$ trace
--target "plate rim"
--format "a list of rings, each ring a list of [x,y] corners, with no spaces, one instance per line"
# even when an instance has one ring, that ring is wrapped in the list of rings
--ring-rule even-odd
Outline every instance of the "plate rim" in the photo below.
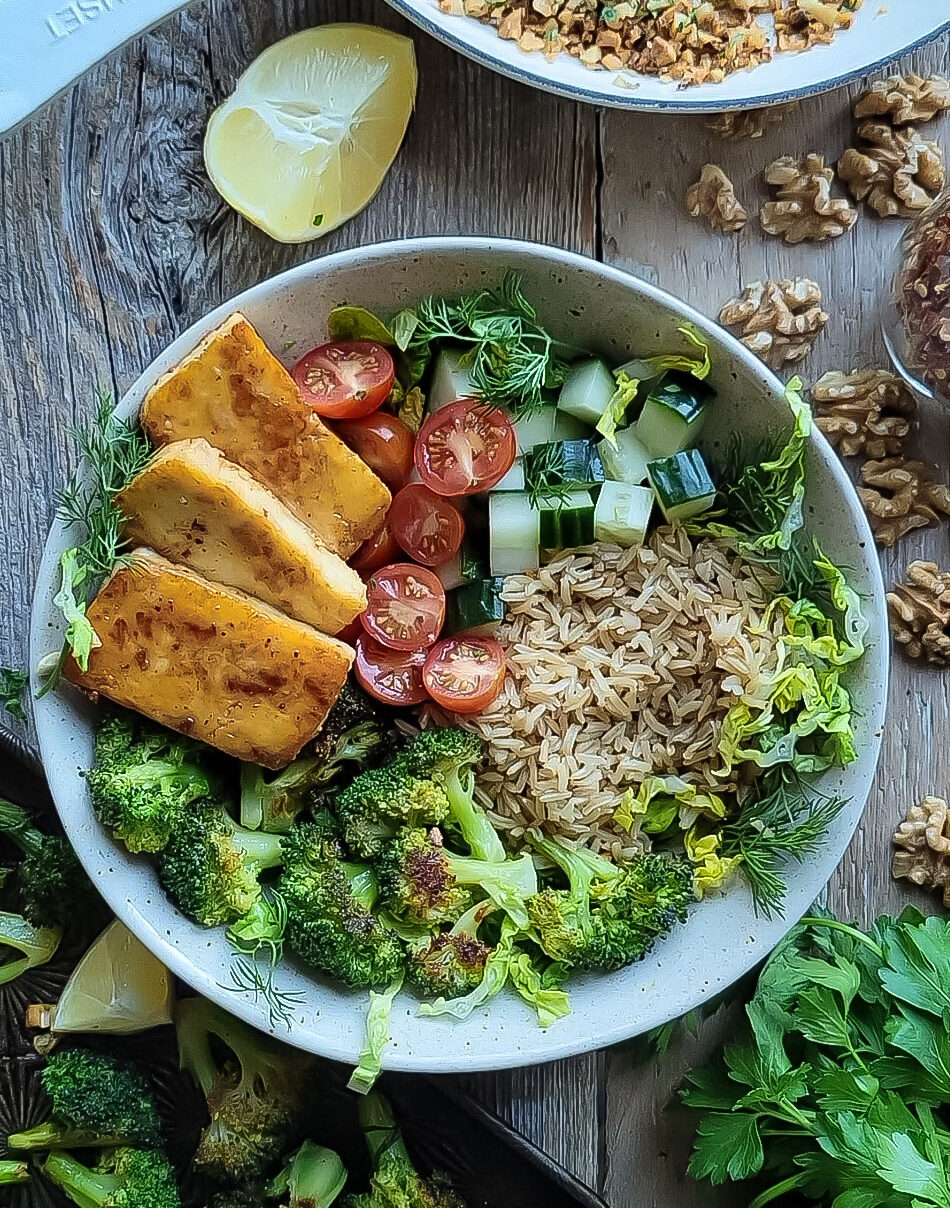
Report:
[[[181,358],[213,327],[259,292],[288,291],[296,281],[354,262],[447,253],[480,253],[541,255],[547,268],[572,268],[633,289],[676,311],[701,329],[709,329],[779,397],[786,387],[775,374],[718,323],[669,292],[638,276],[577,253],[528,241],[465,235],[420,237],[353,247],[300,264],[255,284],[201,316],[155,357],[117,403],[120,414],[134,414],[144,389],[158,376],[155,366],[165,358]],[[251,1025],[301,1049],[352,1064],[360,1047],[330,1039],[317,1041],[321,1011],[312,1012],[304,1028],[267,1025],[266,1014],[249,995],[233,994],[192,956],[166,938],[158,924],[121,888],[111,894],[102,890],[116,882],[103,874],[86,843],[76,851],[115,914],[182,980]],[[558,1037],[557,1029],[543,1030],[531,1019],[530,1041],[513,1040],[504,1051],[473,1056],[461,1041],[447,1058],[434,1049],[421,1053],[389,1047],[383,1061],[383,1069],[411,1073],[452,1073],[524,1067],[594,1051],[636,1037],[663,1021],[646,1019],[633,1025],[622,1021],[600,1028],[595,1036]],[[876,724],[869,726],[866,795],[852,799],[848,819],[835,847],[842,850],[824,874],[815,896],[822,891],[843,859],[867,806],[879,760],[886,717],[890,663],[883,571],[876,555],[871,561],[872,636],[868,656],[880,645],[873,665],[880,682],[880,701],[867,709]],[[30,675],[34,696],[39,686],[38,663],[50,650],[45,632],[50,601],[37,588],[50,581],[58,560],[56,545],[64,530],[60,521],[53,519],[38,571],[30,617]],[[762,920],[757,926],[768,929],[767,936],[744,945],[725,989],[735,984],[767,955],[809,909],[813,896],[777,920]],[[811,435],[835,484],[851,502],[857,540],[873,548],[873,536],[846,471],[822,434],[816,428]],[[49,713],[57,694],[50,694],[34,712],[43,766],[52,765],[56,734]],[[57,811],[71,840],[82,824],[67,809],[65,818],[54,777],[49,777]],[[700,1006],[711,997],[698,980],[692,994],[678,998],[683,1013]],[[452,1027],[476,1026],[479,1016]],[[316,978],[313,983],[320,990],[324,983]]]
[[[492,71],[539,91],[550,92],[562,98],[600,107],[663,114],[712,114],[787,104],[843,87],[879,70],[899,57],[912,52],[950,31],[950,17],[930,31],[905,43],[863,66],[797,88],[732,99],[690,100],[693,89],[683,89],[682,99],[645,98],[636,94],[635,90],[609,95],[566,83],[554,76],[543,80],[494,54],[477,46],[426,15],[418,6],[420,0],[385,0],[391,7],[415,26],[465,57]],[[454,18],[461,23],[466,17]],[[436,0],[425,0],[434,5]]]

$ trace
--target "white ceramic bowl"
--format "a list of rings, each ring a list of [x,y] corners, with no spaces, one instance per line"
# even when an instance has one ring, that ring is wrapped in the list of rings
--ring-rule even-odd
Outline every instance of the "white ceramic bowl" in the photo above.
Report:
[[[579,979],[572,988],[573,1014],[543,1032],[522,1002],[505,994],[465,1023],[417,1018],[410,995],[399,999],[385,1065],[392,1069],[447,1072],[515,1066],[552,1059],[626,1039],[683,1013],[724,989],[764,957],[815,898],[841,858],[866,802],[875,769],[886,696],[887,632],[882,582],[870,530],[849,481],[823,437],[816,437],[811,448],[808,523],[835,559],[851,568],[852,581],[864,597],[871,624],[870,648],[853,677],[860,757],[848,770],[825,776],[825,788],[851,799],[819,855],[789,871],[790,891],[785,919],[758,919],[741,887],[701,905],[641,963],[614,975]],[[719,393],[706,443],[723,439],[736,429],[752,434],[790,423],[781,385],[740,343],[709,321],[652,285],[579,256],[548,248],[503,240],[452,238],[390,243],[331,255],[264,282],[217,309],[183,334],[145,373],[121,402],[122,414],[134,415],[148,386],[182,359],[209,330],[238,308],[255,324],[278,355],[292,340],[299,351],[324,337],[324,318],[334,303],[351,302],[388,314],[433,292],[450,294],[499,282],[508,267],[522,273],[527,296],[537,304],[543,321],[571,343],[602,350],[613,362],[682,346],[677,328],[686,318],[704,333],[712,346],[712,382]],[[222,930],[205,931],[184,918],[164,895],[149,864],[126,853],[97,823],[79,769],[90,766],[94,707],[67,686],[36,702],[35,713],[44,764],[61,818],[88,871],[114,911],[185,982],[259,1027],[268,1029],[266,1010],[251,997],[225,991],[231,954]],[[330,1057],[354,1062],[362,1042],[366,995],[348,993],[288,965],[280,971],[278,985],[307,995],[286,1040]],[[50,603],[57,587],[57,563],[69,540],[60,525],[50,535],[40,569],[32,621],[31,667],[60,645],[62,627]]]
[[[524,53],[515,42],[499,38],[494,28],[467,17],[453,16],[441,11],[437,0],[388,0],[392,7],[426,31],[476,61],[521,82],[579,101],[612,107],[667,112],[715,112],[784,103],[842,85],[873,70],[950,27],[947,0],[892,0],[886,6],[867,0],[857,14],[852,29],[839,34],[832,45],[815,47],[801,54],[779,54],[771,61],[749,71],[734,72],[723,81],[680,89],[675,83],[644,75],[590,70],[565,53],[550,63],[539,53]]]

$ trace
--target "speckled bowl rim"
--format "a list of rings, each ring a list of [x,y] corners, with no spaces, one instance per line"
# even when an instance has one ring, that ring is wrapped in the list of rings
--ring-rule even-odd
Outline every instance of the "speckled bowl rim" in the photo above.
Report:
[[[858,701],[861,742],[858,762],[835,776],[851,799],[815,858],[792,869],[785,917],[757,918],[742,887],[699,907],[679,938],[702,916],[705,945],[697,930],[688,945],[667,937],[641,964],[608,977],[580,979],[574,991],[575,1013],[545,1032],[514,995],[500,998],[466,1022],[417,1019],[412,999],[402,995],[393,1016],[393,1041],[383,1061],[386,1069],[442,1073],[514,1067],[562,1058],[625,1040],[682,1014],[721,992],[764,958],[817,897],[841,860],[866,804],[878,760],[887,697],[888,645],[883,581],[867,521],[848,478],[828,443],[816,432],[809,452],[831,491],[825,507],[815,498],[818,513],[843,517],[842,537],[851,553],[871,626],[868,652],[860,667],[866,689]],[[288,967],[288,986],[306,988],[307,1005],[290,1030],[269,1024],[263,1005],[223,988],[227,947],[222,931],[206,932],[182,917],[164,896],[150,867],[113,843],[96,821],[79,768],[90,754],[93,708],[66,686],[34,703],[41,754],[57,809],[84,865],[116,914],[180,978],[250,1023],[304,1049],[354,1063],[362,1043],[366,1000]],[[457,264],[471,265],[471,276],[499,278],[510,264],[525,266],[566,291],[572,275],[596,296],[636,295],[669,332],[686,319],[709,338],[722,373],[775,402],[777,423],[784,410],[784,388],[777,378],[732,336],[688,306],[647,282],[568,251],[503,239],[437,237],[393,242],[343,251],[294,268],[226,302],[183,333],[144,373],[119,404],[125,414],[134,414],[148,385],[188,353],[204,334],[238,308],[257,322],[259,309],[338,272],[355,272],[398,295],[411,273],[455,272]],[[58,521],[50,533],[38,575],[31,625],[30,657],[35,691],[39,661],[60,643],[61,627],[52,606],[59,552],[69,544]],[[675,977],[664,970],[687,962]],[[279,353],[277,328],[268,334]],[[737,397],[729,408],[746,405]]]

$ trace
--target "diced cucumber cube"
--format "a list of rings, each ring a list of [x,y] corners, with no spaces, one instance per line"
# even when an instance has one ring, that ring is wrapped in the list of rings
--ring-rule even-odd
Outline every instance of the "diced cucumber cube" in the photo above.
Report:
[[[614,375],[606,363],[597,357],[577,362],[570,368],[559,396],[557,406],[559,410],[580,420],[592,427],[596,425],[617,389]]]
[[[687,520],[709,509],[715,501],[716,490],[702,455],[696,448],[675,453],[672,457],[651,462],[648,467],[648,475],[663,514],[668,522]]]
[[[470,632],[489,633],[496,629],[505,618],[505,605],[500,593],[504,583],[502,576],[467,583],[449,594],[446,603],[446,633]]]
[[[427,397],[427,406],[430,414],[462,398],[472,397],[473,387],[468,369],[460,365],[464,350],[452,349],[443,349],[437,356]]]
[[[540,512],[533,507],[527,494],[514,491],[489,494],[489,526],[490,572],[492,576],[503,576],[535,569],[540,565]]]
[[[552,442],[556,418],[556,413],[554,407],[545,407],[535,412],[515,420],[513,424],[518,444],[518,453],[522,454],[538,445]]]
[[[540,524],[540,549],[555,551],[574,548],[591,544],[594,539],[594,504],[589,492],[584,490],[571,490],[558,495],[541,499],[539,504]]]
[[[689,374],[671,370],[652,388],[645,400],[636,425],[637,434],[641,442],[654,459],[662,459],[695,444],[705,422],[708,402],[714,397],[714,392],[703,382]]]
[[[523,460],[519,455],[515,460],[510,469],[500,481],[493,486],[492,491],[524,491],[525,483]]]
[[[622,548],[632,548],[642,544],[647,532],[654,501],[654,491],[648,487],[616,481],[607,481],[602,487],[596,504],[594,520],[594,539],[618,545]]]
[[[553,439],[557,441],[566,440],[573,440],[589,438],[591,434],[591,426],[583,421],[557,408],[555,412],[555,421]]]
[[[647,477],[647,465],[652,458],[640,441],[635,427],[631,426],[616,432],[614,444],[606,440],[600,441],[598,448],[607,478],[620,482],[636,485],[645,481]]]

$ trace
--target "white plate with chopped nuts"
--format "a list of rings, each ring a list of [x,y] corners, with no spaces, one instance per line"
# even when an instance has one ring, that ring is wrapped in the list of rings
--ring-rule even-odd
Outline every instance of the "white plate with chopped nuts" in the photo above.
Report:
[[[387,0],[398,12],[463,54],[521,82],[590,104],[664,112],[718,112],[787,103],[847,83],[950,29],[948,0],[892,0],[885,5],[859,0],[778,0],[782,9],[774,17],[736,14],[738,9],[715,0],[697,6],[695,0],[669,0],[660,4],[631,0],[599,5],[583,0],[535,0],[525,16],[522,0]],[[601,16],[577,16],[599,8]],[[653,16],[639,14],[648,9],[660,10]],[[701,37],[703,54],[695,49]],[[570,22],[558,18],[572,13]]]

